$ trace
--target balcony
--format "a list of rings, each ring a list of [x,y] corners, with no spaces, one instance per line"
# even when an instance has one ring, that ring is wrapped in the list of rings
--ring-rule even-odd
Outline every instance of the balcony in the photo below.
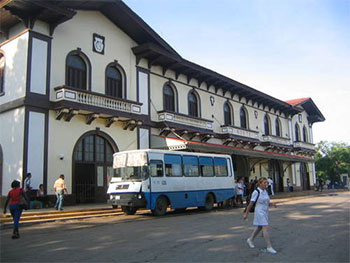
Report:
[[[222,133],[227,134],[233,135],[234,137],[237,136],[241,138],[244,138],[251,139],[254,141],[255,141],[259,140],[259,136],[258,138],[259,133],[255,131],[242,128],[234,126],[222,126]]]
[[[209,120],[208,120],[190,116],[178,113],[162,111],[158,111],[158,122],[169,122],[182,125],[189,126],[190,126],[201,129],[210,130],[212,131],[213,127],[212,123],[214,122]]]
[[[295,150],[308,151],[315,152],[315,145],[311,143],[305,142],[297,141],[293,143],[293,147]]]
[[[263,135],[263,137],[262,138],[265,143],[269,143],[281,145],[287,146],[291,146],[290,138],[285,138],[277,136],[269,135]]]
[[[97,107],[104,110],[104,113],[107,109],[112,112],[115,111],[136,114],[141,114],[141,105],[143,104],[137,102],[121,99],[111,97],[101,94],[83,90],[80,90],[73,88],[65,86],[61,86],[56,88],[55,89],[55,97],[54,101],[58,103],[59,102],[69,102],[69,104],[73,103],[75,104],[73,108],[80,109],[79,104],[86,107],[81,108],[84,109],[88,106]]]

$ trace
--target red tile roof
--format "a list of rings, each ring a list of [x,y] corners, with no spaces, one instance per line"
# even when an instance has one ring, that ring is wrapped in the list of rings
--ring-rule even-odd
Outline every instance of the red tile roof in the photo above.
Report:
[[[295,106],[310,99],[310,97],[306,97],[308,98],[301,98],[292,100],[284,101],[287,103],[291,105],[291,106]]]

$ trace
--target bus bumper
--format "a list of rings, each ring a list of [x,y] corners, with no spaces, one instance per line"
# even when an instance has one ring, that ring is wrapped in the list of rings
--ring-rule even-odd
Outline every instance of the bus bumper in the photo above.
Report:
[[[110,198],[108,201],[108,203],[114,206],[125,206],[138,208],[142,208],[146,207],[147,202],[144,194],[142,193],[123,193],[121,194],[110,194]]]

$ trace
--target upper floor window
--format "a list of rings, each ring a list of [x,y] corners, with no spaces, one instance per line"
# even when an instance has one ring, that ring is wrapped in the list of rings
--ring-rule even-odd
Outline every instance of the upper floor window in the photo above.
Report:
[[[270,135],[270,122],[268,117],[267,114],[265,114],[264,119],[264,129],[265,135]]]
[[[174,87],[168,83],[166,83],[163,88],[163,106],[164,110],[168,111],[172,111],[175,112],[176,110],[176,105],[175,100],[176,102],[176,96],[175,87]]]
[[[296,122],[295,127],[295,141],[300,141],[300,135],[299,126]]]
[[[303,140],[304,142],[308,142],[307,129],[305,125],[303,128]]]
[[[123,98],[123,81],[121,72],[113,65],[109,65],[106,69],[106,95],[107,95],[118,98]]]
[[[281,138],[282,134],[281,126],[279,118],[276,118],[275,122],[276,136],[280,136]]]
[[[248,116],[246,111],[244,107],[242,106],[240,110],[240,120],[241,128],[243,128],[247,129],[248,127],[248,123],[247,118]]]
[[[87,90],[87,67],[85,61],[77,54],[71,54],[67,56],[66,63],[66,85],[76,88],[80,89]]]
[[[199,98],[195,91],[190,91],[188,95],[188,111],[189,115],[195,117],[199,117]]]
[[[5,65],[5,56],[0,50],[0,96],[4,91],[4,81]]]
[[[232,123],[232,109],[227,101],[226,103],[225,101],[224,108],[224,124],[227,125],[232,125],[233,121]]]

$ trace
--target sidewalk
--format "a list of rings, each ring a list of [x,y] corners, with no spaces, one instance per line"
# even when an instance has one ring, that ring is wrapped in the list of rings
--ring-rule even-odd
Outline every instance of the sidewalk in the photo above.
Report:
[[[52,222],[58,220],[73,220],[86,218],[91,217],[98,217],[112,215],[122,215],[121,209],[112,209],[112,206],[106,203],[95,204],[97,203],[87,204],[81,204],[69,206],[64,206],[64,211],[58,211],[54,208],[31,209],[23,211],[21,219],[21,224],[35,224],[48,222]],[[346,189],[327,189],[322,192],[317,192],[313,190],[306,191],[288,192],[277,193],[270,198],[275,202],[280,203],[286,202],[292,199],[300,199],[307,198],[311,196],[324,196],[332,194],[336,194],[341,192],[350,191]],[[8,227],[12,227],[12,218],[10,212],[5,215],[0,215],[0,228]]]

